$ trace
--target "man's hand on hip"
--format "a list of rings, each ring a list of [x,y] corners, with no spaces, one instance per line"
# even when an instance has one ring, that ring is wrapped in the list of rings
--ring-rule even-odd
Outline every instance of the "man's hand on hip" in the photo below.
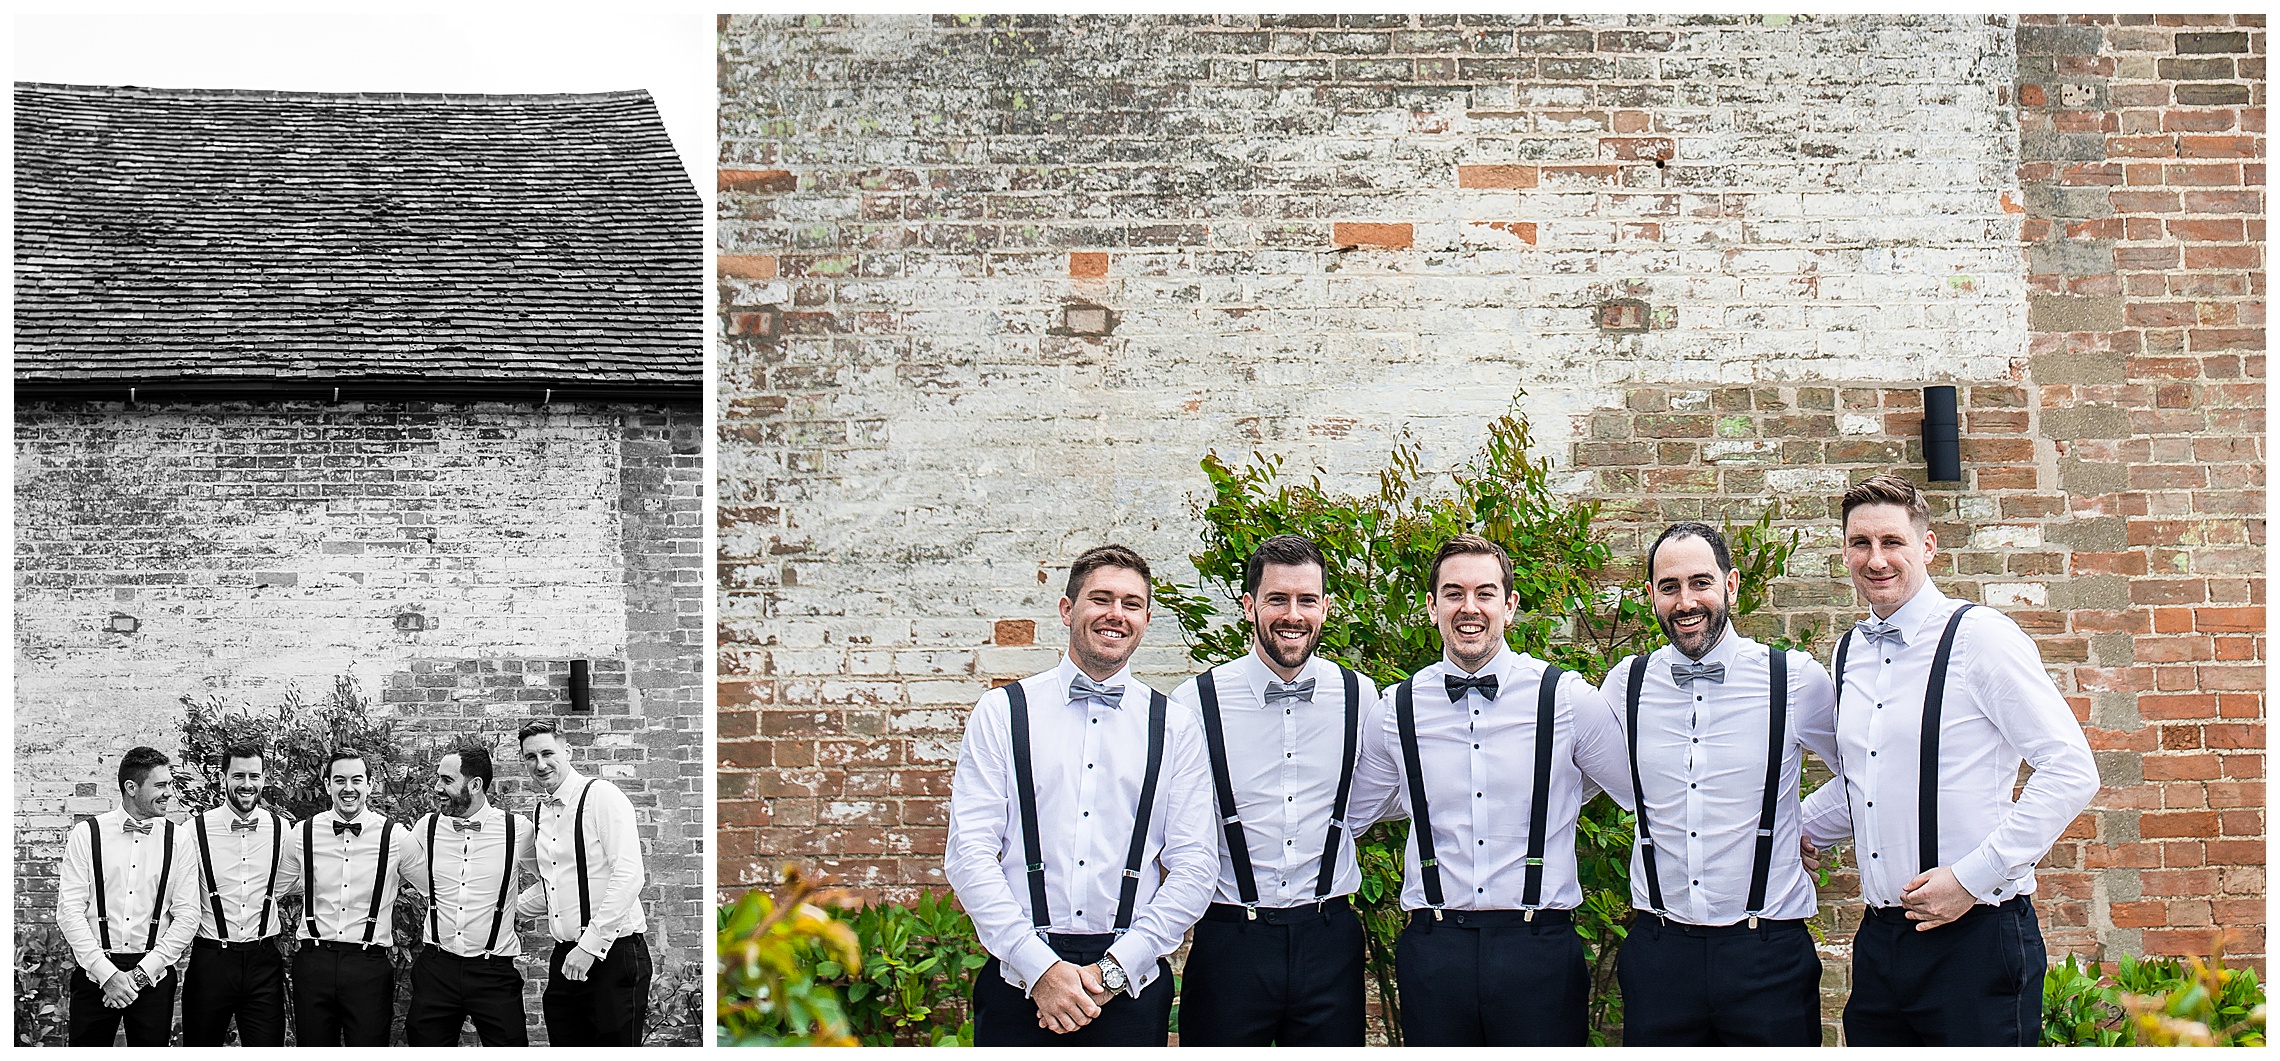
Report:
[[[1040,1027],[1058,1034],[1068,1034],[1083,1027],[1100,1014],[1100,1007],[1092,995],[1099,987],[1097,967],[1085,967],[1092,971],[1089,977],[1077,966],[1064,960],[1052,965],[1038,980],[1030,995],[1037,1008]]]
[[[1941,866],[1919,875],[1902,888],[1902,903],[1908,919],[1918,921],[1917,931],[1925,931],[1952,922],[1967,913],[1978,900],[1960,884],[1950,867]]]

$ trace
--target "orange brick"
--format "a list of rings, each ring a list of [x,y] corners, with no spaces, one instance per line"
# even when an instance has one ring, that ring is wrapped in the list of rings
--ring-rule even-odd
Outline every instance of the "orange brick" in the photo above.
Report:
[[[2111,918],[2117,928],[2139,928],[2162,927],[2167,925],[2167,903],[2159,900],[2122,902],[2111,903],[2109,910]]]
[[[1068,256],[1068,272],[1071,277],[1086,278],[1106,277],[1109,265],[1109,255],[1104,252],[1071,252]]]
[[[740,279],[763,280],[778,277],[778,262],[774,255],[721,255],[716,258],[716,266],[720,275]]]
[[[2140,821],[2140,835],[2148,838],[2167,837],[2185,837],[2204,838],[2218,835],[2218,815],[2210,811],[2162,811],[2142,814]]]
[[[796,190],[797,178],[792,172],[782,170],[720,169],[718,173],[718,190],[724,192],[790,192]]]
[[[2202,607],[2194,609],[2195,628],[2202,631],[2216,632],[2259,633],[2265,631],[2265,616],[2263,607]]]
[[[1413,244],[1413,225],[1405,223],[1334,223],[1332,239],[1335,246],[1344,247],[1371,246],[1392,249],[1408,248]]]
[[[1458,184],[1459,188],[1522,189],[1538,187],[1539,176],[1537,167],[1526,165],[1459,165],[1458,170]]]

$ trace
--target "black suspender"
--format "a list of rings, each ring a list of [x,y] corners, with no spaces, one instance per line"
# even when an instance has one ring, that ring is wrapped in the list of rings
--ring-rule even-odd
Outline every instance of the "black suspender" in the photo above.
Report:
[[[1148,755],[1146,771],[1136,811],[1113,929],[1120,935],[1130,927],[1136,901],[1145,845],[1163,758],[1168,700],[1164,694],[1151,689],[1148,728]]]
[[[1316,884],[1316,901],[1327,899],[1334,885],[1334,878],[1341,851],[1340,837],[1345,828],[1348,801],[1358,752],[1360,705],[1359,675],[1353,670],[1340,665],[1345,694],[1344,739],[1341,761],[1341,774],[1332,809]]]
[[[1196,678],[1197,689],[1218,807],[1225,840],[1231,859],[1239,896],[1247,918],[1255,919],[1259,898],[1245,831],[1233,791],[1214,677],[1207,669]]]
[[[1011,713],[1011,732],[1015,777],[1020,813],[1025,864],[1031,903],[1032,926],[1042,934],[1050,924],[1045,874],[1035,796],[1026,694],[1019,681],[1005,685]]]
[[[313,831],[315,818],[314,814],[304,820],[304,856],[302,875],[306,937],[312,940],[320,938],[314,904],[316,889],[314,882],[315,870],[313,855]]]
[[[1920,733],[1919,820],[1919,872],[1927,872],[1939,865],[1938,803],[1940,728],[1946,680],[1953,648],[1962,619],[1973,606],[1967,603],[1955,611],[1948,622],[1936,650],[1928,680]]]
[[[1417,854],[1417,864],[1427,907],[1433,910],[1435,919],[1439,921],[1444,903],[1442,887],[1433,845],[1433,832],[1422,769],[1414,715],[1412,679],[1405,679],[1395,687],[1396,716],[1408,785],[1411,819],[1411,833]]]
[[[268,877],[258,926],[255,939],[267,938],[267,927],[274,902],[276,883],[282,852],[282,831],[285,826],[284,820],[272,810],[270,814],[273,826],[271,867]]]
[[[1032,770],[1026,695],[1018,681],[1005,686],[1009,701],[1016,787],[1022,822],[1024,855],[1032,906],[1031,918],[1034,929],[1043,933],[1050,924]],[[1119,900],[1113,926],[1118,935],[1129,929],[1133,917],[1146,842],[1164,756],[1168,697],[1151,689],[1148,726],[1148,759],[1119,890]]]
[[[1765,906],[1773,849],[1777,802],[1782,788],[1782,768],[1786,760],[1786,724],[1788,680],[1787,651],[1769,647],[1770,684],[1767,763],[1751,878],[1746,909],[1749,927],[1755,928]]]
[[[1630,770],[1636,808],[1637,844],[1640,849],[1651,911],[1659,915],[1664,914],[1665,906],[1660,887],[1655,848],[1651,834],[1639,761],[1639,723],[1641,698],[1648,660],[1646,654],[1633,657],[1629,672],[1629,683],[1626,695],[1626,728]]]
[[[103,951],[107,953],[112,950],[108,926],[108,922],[105,874],[103,868],[102,845],[98,820],[90,817],[87,821],[88,826],[100,943]]]
[[[515,866],[514,813],[504,811],[505,843],[501,881],[492,925],[483,950],[486,957],[495,948],[510,895]],[[440,947],[442,943],[439,915],[440,897],[435,881],[436,840],[440,814],[431,814],[427,831],[427,859],[431,941]]]
[[[1939,731],[1947,676],[1954,643],[1964,614],[1976,605],[1965,603],[1951,615],[1936,649],[1928,679],[1920,728],[1918,805],[1919,873],[1939,866],[1938,849]],[[1837,703],[1841,704],[1847,653],[1853,633],[1849,632],[1839,640],[1834,661],[1834,684]]]
[[[440,814],[431,812],[426,833],[426,854],[430,924],[430,940],[438,946],[442,943],[439,917],[440,897],[435,884],[436,840]]]
[[[513,822],[516,815],[506,811],[503,815],[505,826],[505,843],[500,890],[497,899],[493,922],[483,952],[487,955],[495,948],[509,900],[516,867],[516,848]],[[432,856],[433,846],[431,841],[430,849],[432,881]]]
[[[175,847],[176,837],[175,823],[170,819],[165,819],[163,834],[162,867],[153,901],[153,905],[145,951],[154,950],[160,931],[160,923],[167,906],[167,886],[171,873],[172,853]]]
[[[592,921],[587,853],[584,844],[583,813],[593,785],[599,779],[589,779],[581,792],[580,798],[574,810],[573,837],[579,893],[580,913],[579,931],[581,935]]]
[[[211,909],[216,923],[216,938],[225,941],[229,940],[229,929],[210,852],[210,837],[205,813],[195,815],[196,843],[199,851],[201,864],[209,895]]]
[[[1539,688],[1533,790],[1531,795],[1530,834],[1524,881],[1522,905],[1531,921],[1534,910],[1540,906],[1549,805],[1548,792],[1553,761],[1554,730],[1558,684],[1566,672],[1555,666],[1547,665]]]
[[[389,866],[389,851],[393,825],[392,820],[383,818],[380,839],[378,862],[363,940],[363,945],[371,945],[374,941],[378,920],[381,914],[383,889]]]

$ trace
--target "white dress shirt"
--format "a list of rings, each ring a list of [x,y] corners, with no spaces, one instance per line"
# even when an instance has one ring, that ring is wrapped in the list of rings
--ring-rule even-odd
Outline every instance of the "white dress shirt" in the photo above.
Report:
[[[1686,924],[1729,925],[1746,919],[1765,787],[1770,701],[1770,648],[1729,629],[1699,661],[1691,661],[1669,644],[1648,655],[1640,699],[1638,764],[1645,812],[1666,916]],[[1826,763],[1836,762],[1832,686],[1826,672],[1807,653],[1788,651],[1783,748],[1762,918],[1805,919],[1816,911],[1815,888],[1800,858],[1799,773],[1803,749],[1810,749]],[[1632,657],[1610,669],[1601,691],[1625,740]],[[1722,683],[1699,677],[1682,686],[1672,678],[1672,664],[1680,662],[1720,663],[1726,668]],[[1643,848],[1635,845],[1631,862],[1632,902],[1637,909],[1651,909]]]
[[[1459,910],[1522,909],[1534,779],[1538,688],[1547,665],[1534,657],[1502,647],[1478,674],[1495,674],[1499,680],[1497,700],[1486,704],[1476,691],[1452,706],[1443,679],[1455,669],[1445,660],[1421,669],[1413,679],[1413,710],[1445,908]],[[1582,804],[1598,789],[1627,801],[1630,787],[1620,731],[1600,693],[1578,674],[1564,673],[1555,699],[1554,734],[1539,907],[1570,910],[1582,902],[1574,851],[1575,826]],[[1387,689],[1367,730],[1352,798],[1358,806],[1374,806],[1390,796],[1401,809],[1387,818],[1412,813],[1393,690]],[[1413,869],[1405,875],[1401,902],[1405,910],[1427,908],[1422,872]],[[1406,866],[1419,865],[1414,827],[1406,849]]]
[[[372,901],[375,877],[380,867],[380,839],[388,820],[378,811],[367,808],[354,819],[344,819],[328,808],[287,833],[279,877],[279,895],[305,890],[307,898],[295,928],[297,938],[309,938],[310,918],[315,917],[317,939],[364,944],[367,920],[372,922],[371,944],[384,947],[393,945],[393,911],[412,845],[406,827],[397,823],[389,834],[388,863],[375,918]],[[336,834],[333,822],[348,820],[363,826],[360,832]],[[313,866],[303,867],[303,829],[314,830],[309,839]]]
[[[1315,681],[1311,700],[1265,704],[1266,683],[1280,680],[1255,651],[1212,669],[1233,795],[1245,834],[1259,905],[1268,909],[1314,903],[1325,839],[1346,755],[1345,685],[1337,663],[1311,656],[1294,679]],[[1347,895],[1358,889],[1361,878],[1352,838],[1371,824],[1383,806],[1361,807],[1349,800],[1345,827],[1341,830],[1330,896]],[[1232,857],[1222,828],[1213,830],[1220,863],[1214,902],[1240,905],[1242,900]],[[1171,697],[1195,719],[1199,734],[1204,733],[1196,679],[1189,679]],[[1368,677],[1357,675],[1360,708],[1357,729],[1374,716],[1378,695]]]
[[[522,953],[515,924],[521,872],[535,868],[536,833],[531,821],[489,804],[481,811],[465,819],[430,814],[422,817],[411,829],[412,851],[404,866],[407,884],[430,899],[432,914],[423,920],[422,940],[458,957],[518,956]],[[513,821],[513,850],[507,850],[507,821]],[[498,926],[495,944],[487,952],[484,945],[493,939],[492,928],[496,917]],[[428,847],[428,831],[433,820],[435,849]],[[457,823],[475,822],[475,830],[461,829]]]
[[[523,891],[517,902],[518,913],[547,916],[549,936],[558,942],[573,942],[597,959],[606,958],[616,939],[646,931],[646,921],[638,896],[646,880],[634,808],[623,792],[608,780],[590,779],[565,766],[564,779],[553,795],[539,799],[534,832],[538,883]],[[584,816],[587,894],[591,920],[581,926],[575,816],[581,794],[590,786]]]
[[[2006,615],[1979,606],[1963,619],[1954,645],[1940,720],[1939,758],[1938,853],[1962,886],[1982,903],[1998,903],[2035,890],[2033,867],[2097,792],[2098,774],[2082,728],[2044,669],[2035,645]],[[1837,728],[1841,784],[1824,785],[1804,803],[1805,836],[1822,847],[1853,836],[1864,900],[1875,907],[1899,906],[1902,888],[1918,874],[1920,732],[1930,667],[1947,620],[1966,602],[1946,597],[1929,583],[1888,619],[1903,632],[1904,645],[1875,644],[1851,630]],[[2015,803],[2011,797],[2022,759],[2035,769]]]
[[[254,940],[288,928],[274,899],[287,893],[283,873],[283,848],[299,842],[290,822],[280,826],[281,819],[265,808],[254,809],[252,831],[232,828],[238,818],[234,810],[227,803],[205,811],[183,826],[189,839],[195,844],[198,819],[205,823],[209,859],[199,860],[199,938],[239,942]],[[216,925],[213,899],[202,871],[209,860],[214,878],[210,885],[219,898],[226,926]],[[276,869],[277,892],[271,893],[272,869]]]
[[[78,966],[99,986],[121,971],[107,954],[146,952],[136,966],[155,982],[162,979],[194,938],[199,921],[194,843],[186,831],[177,825],[171,870],[162,873],[167,819],[151,817],[148,834],[125,829],[126,811],[115,808],[92,818],[103,847],[104,904],[108,929],[108,953],[98,923],[89,828],[75,823],[67,832],[57,898],[56,920]],[[157,909],[159,936],[154,946],[150,944],[153,909]],[[167,877],[165,895],[158,894],[160,876]]]
[[[1066,690],[1080,671],[1065,655],[1058,667],[1020,681],[1027,697],[1032,772],[1051,933],[1104,934],[1112,931],[1148,753],[1149,690],[1125,668],[1102,684],[1124,689],[1119,708],[1070,701]],[[1012,750],[1009,694],[997,688],[983,694],[969,718],[954,775],[945,872],[987,951],[1000,959],[1004,979],[1025,992],[1060,959],[1033,926]],[[1156,798],[1145,839],[1132,923],[1108,951],[1128,974],[1127,991],[1135,997],[1158,976],[1157,960],[1174,952],[1209,903],[1217,868],[1212,787],[1199,724],[1192,712],[1168,709]]]

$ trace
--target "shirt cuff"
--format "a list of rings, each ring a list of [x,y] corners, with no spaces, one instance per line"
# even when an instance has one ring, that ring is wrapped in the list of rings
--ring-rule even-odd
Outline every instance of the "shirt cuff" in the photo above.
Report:
[[[1850,829],[1839,831],[1841,820],[1837,814],[1832,812],[1825,814],[1808,814],[1801,819],[1801,835],[1817,848],[1826,848],[1850,838]]]
[[[1012,955],[1000,960],[1014,972],[1026,997],[1030,996],[1044,973],[1061,960],[1048,943],[1032,934],[1024,936]]]
[[[94,961],[85,968],[91,980],[99,987],[104,986],[112,976],[121,971],[109,958],[107,954],[99,953]]]
[[[1145,953],[1144,942],[1135,935],[1129,933],[1111,945],[1107,953],[1116,958],[1117,962],[1125,971],[1127,979],[1126,994],[1138,999],[1143,989],[1157,976],[1156,955]]]
[[[157,953],[153,951],[145,956],[137,967],[154,985],[162,982],[166,974],[171,971],[170,963],[160,961]]]
[[[2001,874],[1984,848],[1968,854],[1950,867],[1960,884],[1981,903],[1999,904],[2015,896],[2018,892],[2017,883]]]
[[[615,939],[603,937],[599,926],[590,925],[577,942],[577,946],[599,960],[606,958]]]

